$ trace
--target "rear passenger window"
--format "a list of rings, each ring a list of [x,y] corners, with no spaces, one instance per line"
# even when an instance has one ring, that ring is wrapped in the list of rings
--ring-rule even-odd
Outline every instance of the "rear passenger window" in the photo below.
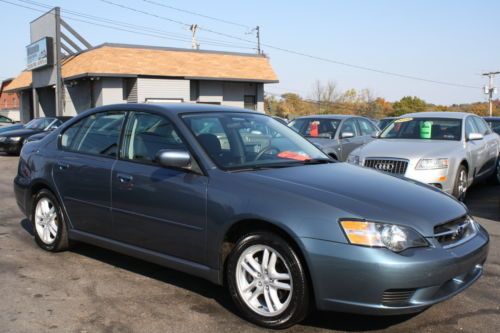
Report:
[[[83,119],[77,123],[71,126],[63,132],[61,139],[61,146],[64,150],[81,153],[111,157],[115,157],[117,155],[120,133],[125,116],[125,112],[112,111],[93,114]]]
[[[186,149],[185,145],[175,130],[171,122],[162,116],[141,112],[132,112],[128,119],[124,135],[123,144],[120,157],[126,160],[149,163],[155,163],[157,153],[161,150],[166,149],[176,150],[179,149]]]

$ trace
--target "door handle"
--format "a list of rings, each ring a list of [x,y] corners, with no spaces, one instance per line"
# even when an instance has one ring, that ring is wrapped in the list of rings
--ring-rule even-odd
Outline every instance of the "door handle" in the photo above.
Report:
[[[126,174],[119,173],[118,172],[117,177],[121,183],[128,183],[132,181],[133,180],[133,176]]]
[[[58,162],[57,165],[58,169],[61,170],[65,170],[69,168],[71,166],[67,163],[61,162]]]

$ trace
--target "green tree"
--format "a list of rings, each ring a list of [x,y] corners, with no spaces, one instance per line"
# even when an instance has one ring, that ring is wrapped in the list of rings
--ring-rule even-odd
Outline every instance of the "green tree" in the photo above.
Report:
[[[423,100],[415,96],[405,96],[399,101],[393,103],[393,111],[390,116],[400,116],[407,113],[420,112],[425,111],[427,107],[427,103]]]

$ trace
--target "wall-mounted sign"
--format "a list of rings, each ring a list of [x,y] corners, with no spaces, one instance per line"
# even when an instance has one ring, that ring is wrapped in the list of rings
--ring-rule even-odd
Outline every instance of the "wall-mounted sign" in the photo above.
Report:
[[[31,44],[26,47],[27,51],[27,69],[31,70],[50,65],[53,65],[53,55],[52,38],[48,37],[45,37]]]

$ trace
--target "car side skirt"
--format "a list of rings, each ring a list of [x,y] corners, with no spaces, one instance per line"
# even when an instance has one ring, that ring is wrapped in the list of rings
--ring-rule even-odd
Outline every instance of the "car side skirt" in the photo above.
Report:
[[[196,276],[208,280],[213,283],[220,284],[219,271],[204,265],[153,251],[142,248],[85,232],[79,230],[71,229],[69,232],[69,238],[73,240],[79,241],[90,244],[127,255],[166,267]]]

